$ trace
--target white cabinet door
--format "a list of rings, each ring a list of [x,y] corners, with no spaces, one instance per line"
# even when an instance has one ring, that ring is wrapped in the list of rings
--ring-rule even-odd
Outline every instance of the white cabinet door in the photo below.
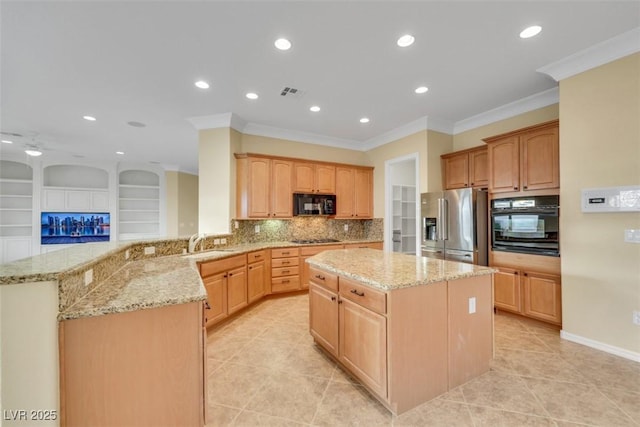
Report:
[[[84,191],[80,190],[76,191],[66,190],[66,205],[65,209],[74,211],[78,211],[87,210],[91,209],[91,191]]]
[[[109,211],[109,195],[107,191],[93,191],[91,194],[91,206],[92,210],[96,210]]]
[[[50,211],[61,210],[65,209],[65,191],[63,190],[45,189],[43,192],[43,204],[42,209],[45,211]]]

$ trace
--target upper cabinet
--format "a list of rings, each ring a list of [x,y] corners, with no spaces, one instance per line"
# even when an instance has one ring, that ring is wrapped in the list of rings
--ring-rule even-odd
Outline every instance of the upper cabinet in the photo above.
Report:
[[[95,167],[73,164],[62,164],[58,165],[51,165],[43,168],[42,211],[69,211],[106,212],[110,211],[109,200],[109,175],[106,170]]]
[[[331,194],[335,194],[336,188],[336,166],[317,163],[305,162],[296,162],[293,164],[294,172],[293,192],[298,193],[308,193]]]
[[[336,218],[367,219],[373,216],[373,168],[351,167],[340,166],[336,168]]]
[[[485,139],[488,146],[489,170],[489,192],[494,193],[527,191],[559,188],[559,124],[558,119],[512,132]]]
[[[237,179],[237,219],[282,218],[292,218],[292,177],[293,163],[289,161],[244,154],[236,154],[237,161],[236,165]]]
[[[444,189],[454,189],[471,187],[484,188],[488,187],[488,155],[486,146],[483,146],[446,154],[441,156],[442,161]]]

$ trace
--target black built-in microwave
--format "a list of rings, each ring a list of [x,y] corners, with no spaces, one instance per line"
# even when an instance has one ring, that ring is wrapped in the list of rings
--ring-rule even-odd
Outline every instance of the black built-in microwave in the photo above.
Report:
[[[552,256],[559,256],[559,196],[555,195],[548,196],[538,196],[495,199],[491,201],[491,244],[492,250]]]
[[[293,212],[294,216],[302,216],[306,215],[321,216],[332,216],[336,214],[336,195],[318,194],[306,194],[294,193],[293,198]]]

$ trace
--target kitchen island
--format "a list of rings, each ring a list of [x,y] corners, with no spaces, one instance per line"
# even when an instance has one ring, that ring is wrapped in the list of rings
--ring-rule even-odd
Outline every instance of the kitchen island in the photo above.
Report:
[[[309,292],[310,314],[310,332],[317,344],[363,383],[382,404],[395,414],[400,414],[468,381],[488,371],[493,352],[492,269],[468,264],[366,249],[327,250],[306,260],[312,273]]]

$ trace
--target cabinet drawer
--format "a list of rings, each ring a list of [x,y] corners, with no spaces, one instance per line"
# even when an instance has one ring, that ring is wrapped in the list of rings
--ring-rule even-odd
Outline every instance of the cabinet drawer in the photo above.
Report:
[[[283,292],[291,291],[300,289],[300,285],[299,276],[290,276],[286,277],[280,277],[272,279],[271,289],[272,293]]]
[[[327,288],[337,292],[338,290],[338,276],[318,269],[313,267],[309,266],[309,281],[318,284],[325,286]]]
[[[273,259],[271,264],[273,268],[298,266],[299,264],[299,258],[297,257],[291,257],[289,258],[279,258]]]
[[[247,262],[250,264],[255,262],[262,261],[266,259],[266,250],[259,250],[261,251],[256,251],[248,253],[247,258]]]
[[[298,266],[294,266],[292,267],[284,267],[272,268],[272,277],[278,277],[294,275],[299,275],[299,268]]]
[[[297,248],[280,248],[278,249],[272,249],[271,251],[272,255],[272,259],[276,258],[291,257],[297,257],[299,254],[299,249]]]
[[[371,310],[382,314],[386,314],[386,294],[352,280],[341,277],[339,279],[339,292],[341,297],[348,299]]]
[[[200,273],[201,277],[206,277],[219,272],[233,269],[235,268],[244,266],[246,263],[246,255],[240,255],[231,257],[218,260],[210,261],[199,264]]]

